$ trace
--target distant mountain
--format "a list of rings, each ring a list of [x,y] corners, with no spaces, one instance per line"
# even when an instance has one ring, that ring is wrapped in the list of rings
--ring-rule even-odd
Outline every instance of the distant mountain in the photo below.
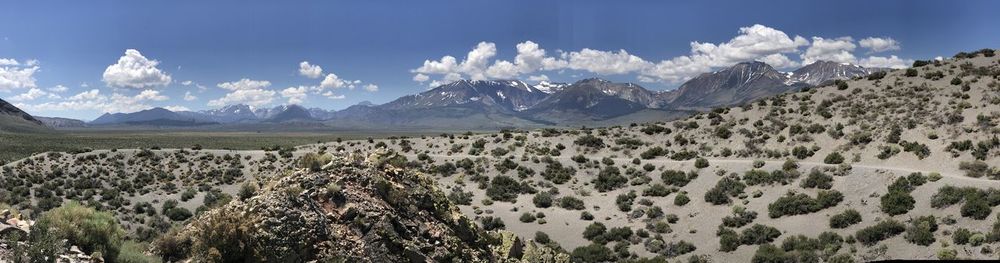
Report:
[[[35,118],[42,122],[45,126],[53,128],[73,128],[86,127],[86,122],[80,120],[67,118],[55,117],[43,117],[39,116]]]
[[[181,114],[162,108],[156,108],[144,110],[132,113],[106,113],[89,123],[93,125],[140,125],[163,126],[191,126],[213,124],[217,123],[199,114]]]
[[[196,112],[202,114],[215,121],[221,123],[228,123],[250,121],[256,121],[258,117],[250,106],[243,104],[238,104],[234,105],[229,105],[218,109]]]
[[[420,93],[401,97],[384,104],[376,105],[366,101],[339,111],[303,107],[298,105],[281,105],[270,108],[258,108],[240,104],[226,106],[218,109],[195,112],[172,112],[160,108],[133,113],[107,114],[90,123],[97,125],[117,124],[196,125],[212,123],[230,124],[285,123],[312,123],[341,128],[405,128],[490,129],[508,127],[528,127],[552,125],[572,126],[581,125],[609,125],[677,118],[695,111],[740,104],[760,98],[822,84],[838,79],[846,79],[864,76],[883,69],[871,69],[849,64],[819,61],[789,73],[783,73],[762,62],[753,61],[740,63],[715,72],[701,74],[672,91],[652,91],[633,83],[618,83],[596,78],[584,79],[571,84],[543,81],[534,85],[518,80],[461,80],[445,84]]]
[[[579,81],[549,96],[530,109],[524,112],[523,117],[555,124],[587,120],[587,121],[611,118],[639,111],[648,108],[644,102],[652,98],[652,93],[637,85],[614,83],[600,79],[593,78]]]
[[[301,106],[297,105],[288,105],[284,106],[277,107],[268,112],[269,116],[262,121],[267,122],[290,122],[294,121],[303,122],[315,121],[319,119],[314,118],[310,111]]]
[[[734,105],[760,98],[795,90],[805,87],[808,84],[793,82],[789,82],[787,76],[776,70],[766,63],[755,61],[739,63],[729,68],[714,72],[702,74],[684,83],[677,89],[661,96],[669,107],[676,108],[707,109],[721,106]]]
[[[493,110],[503,111],[511,113],[521,111],[529,108],[546,97],[548,94],[529,85],[523,81],[515,80],[493,81],[478,81],[460,80],[414,95],[405,96],[380,106],[385,109],[399,110],[406,109],[441,107],[468,105],[475,105],[493,108]]]
[[[820,85],[833,80],[845,80],[865,76],[878,71],[882,71],[885,69],[871,69],[847,63],[842,63],[827,61],[818,61],[795,70],[788,78],[791,83],[803,83],[815,86]]]
[[[27,131],[40,129],[44,129],[46,128],[43,123],[34,117],[15,106],[1,99],[0,100],[0,131]]]

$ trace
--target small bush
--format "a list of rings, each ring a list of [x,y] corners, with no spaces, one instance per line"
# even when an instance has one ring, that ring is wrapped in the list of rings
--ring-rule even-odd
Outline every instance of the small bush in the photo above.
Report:
[[[861,222],[862,218],[859,212],[853,209],[849,209],[841,213],[831,216],[829,224],[831,228],[841,229]]]
[[[875,225],[867,227],[857,231],[855,234],[857,241],[867,246],[871,246],[881,241],[903,233],[906,227],[901,223],[892,219],[888,219]]]
[[[837,152],[833,152],[829,154],[824,158],[824,163],[827,164],[840,164],[844,162],[844,157],[840,154]]]
[[[882,211],[890,215],[897,215],[906,213],[914,208],[915,200],[908,192],[895,190],[897,191],[890,191],[880,198]]]

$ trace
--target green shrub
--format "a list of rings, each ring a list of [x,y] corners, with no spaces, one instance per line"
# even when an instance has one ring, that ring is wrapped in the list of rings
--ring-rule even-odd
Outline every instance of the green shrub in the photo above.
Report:
[[[593,263],[613,261],[614,257],[613,258],[614,253],[608,248],[602,244],[592,243],[592,244],[585,246],[578,247],[572,251],[571,256],[571,262]]]
[[[934,216],[923,216],[915,219],[911,222],[911,226],[907,229],[904,238],[911,243],[923,246],[928,246],[934,242],[935,242],[934,232],[938,229],[938,225]]]
[[[904,75],[907,77],[915,77],[919,75],[919,73],[916,69],[910,68],[906,70]]]
[[[585,205],[583,201],[577,198],[570,196],[566,196],[559,199],[559,206],[565,209],[572,210],[581,210],[585,209]]]
[[[828,189],[832,188],[833,177],[822,172],[817,169],[812,169],[809,174],[801,183],[801,187],[806,188],[811,188]]]
[[[857,241],[867,246],[871,246],[881,241],[903,233],[905,230],[905,226],[901,223],[892,219],[887,219],[887,220],[880,222],[875,225],[858,230],[855,234]]]
[[[687,204],[690,200],[686,193],[680,193],[679,194],[675,196],[674,203],[677,206],[683,206]]]
[[[623,187],[627,183],[628,179],[621,175],[620,171],[617,167],[613,166],[607,166],[601,170],[598,175],[593,181],[595,189],[596,189],[600,192],[604,192],[614,190]]]
[[[697,158],[695,162],[695,167],[701,169],[701,168],[705,168],[709,166],[709,162],[707,159],[703,158]]]
[[[890,215],[897,215],[906,213],[914,208],[915,200],[907,191],[900,191],[890,191],[880,198],[882,211]]]
[[[32,235],[49,235],[57,239],[66,239],[67,243],[79,246],[86,254],[99,253],[105,258],[114,259],[118,256],[126,233],[117,222],[112,214],[105,212],[98,212],[91,208],[83,206],[74,201],[70,201],[57,208],[48,211],[42,214],[33,228],[40,230],[38,234],[32,232]]]
[[[730,177],[724,177],[717,182],[716,186],[707,191],[704,197],[707,202],[717,205],[727,204],[731,201],[730,197],[735,197],[743,193],[746,186],[743,182],[737,180]]]
[[[862,218],[859,212],[853,209],[849,209],[841,213],[831,216],[829,224],[831,228],[836,228],[838,229],[847,227],[861,222]]]
[[[690,181],[689,176],[685,172],[676,170],[666,170],[661,173],[661,179],[665,184],[680,187],[687,185]]]
[[[486,195],[492,199],[497,201],[510,202],[515,202],[517,197],[522,193],[524,186],[517,180],[508,176],[501,175],[495,177],[490,181],[490,185],[486,190]]]
[[[834,206],[843,200],[843,195],[839,192],[833,190],[819,191],[817,198],[813,198],[803,193],[788,195],[779,198],[768,206],[768,213],[771,218],[776,218],[787,215],[796,215],[812,213],[830,207]]]
[[[741,243],[744,245],[755,245],[771,243],[777,238],[781,236],[781,232],[775,228],[759,224],[754,224],[754,225],[744,230],[740,235]]]
[[[532,200],[536,207],[543,208],[547,208],[551,206],[553,201],[552,194],[546,191],[542,191],[540,192],[535,194],[535,195]]]
[[[840,154],[837,152],[833,152],[829,154],[824,158],[824,163],[829,164],[840,164],[844,162],[844,157]]]
[[[595,136],[588,134],[583,136],[582,136],[575,140],[574,143],[575,144],[582,146],[596,148],[603,148],[604,146],[603,140]]]
[[[756,263],[770,263],[791,262],[795,262],[797,261],[795,257],[787,253],[783,250],[771,244],[765,244],[758,247],[758,248],[751,259],[751,262]]]
[[[963,228],[958,228],[952,235],[952,239],[954,244],[963,245],[969,243],[969,239],[973,234],[969,229]]]

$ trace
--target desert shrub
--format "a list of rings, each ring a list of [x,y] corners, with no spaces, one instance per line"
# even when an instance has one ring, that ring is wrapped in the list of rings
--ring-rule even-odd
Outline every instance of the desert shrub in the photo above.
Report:
[[[730,177],[724,177],[717,182],[717,185],[707,191],[704,197],[706,201],[715,205],[727,204],[731,201],[730,197],[735,197],[743,193],[746,186],[743,182],[737,180]]]
[[[683,206],[690,202],[690,198],[684,193],[680,193],[674,197],[674,204],[678,206]]]
[[[835,84],[838,90],[845,90],[849,88],[848,84],[846,81],[842,80],[837,80],[836,79]]]
[[[961,208],[960,212],[963,217],[967,217],[972,218],[978,220],[982,220],[989,216],[992,209],[988,202],[980,195],[970,195],[965,202]]]
[[[966,176],[971,177],[977,178],[982,177],[986,175],[990,175],[990,169],[989,165],[982,161],[976,160],[977,161],[967,162],[964,161],[959,164],[960,169],[966,172]]]
[[[779,198],[768,206],[768,213],[771,218],[776,218],[787,215],[796,215],[812,213],[830,207],[834,206],[843,200],[843,196],[840,192],[832,190],[828,190],[819,192],[815,199],[803,193],[788,195]]]
[[[632,204],[637,196],[634,191],[630,191],[629,193],[625,193],[621,194],[616,197],[616,205],[618,206],[619,210],[624,212],[631,211],[631,208]]]
[[[502,176],[497,176],[492,179],[489,186],[486,190],[486,195],[492,199],[497,201],[510,202],[515,202],[517,197],[523,192],[524,186],[519,182],[517,180],[510,177],[501,175]]]
[[[640,154],[641,159],[651,159],[656,158],[656,157],[665,155],[667,152],[666,150],[659,146],[655,146],[655,147],[650,148]]]
[[[877,80],[879,80],[885,77],[887,73],[886,71],[878,71],[880,72],[875,72],[871,74],[870,73],[867,79],[872,81]]]
[[[904,238],[911,243],[923,246],[928,246],[935,241],[934,233],[938,228],[937,222],[934,216],[922,216],[911,221],[911,226],[907,228]]]
[[[650,125],[645,125],[640,131],[648,135],[651,135],[661,133],[669,134],[672,132],[671,129],[661,126],[653,124],[648,124]]]
[[[598,148],[603,148],[604,144],[602,139],[592,135],[588,134],[583,136],[582,136],[575,140],[574,144],[587,147]]]
[[[875,225],[864,228],[859,230],[854,234],[857,241],[867,246],[871,246],[881,241],[903,233],[905,230],[905,225],[892,219],[887,219],[887,220],[880,222]]]
[[[666,245],[662,253],[669,258],[680,256],[685,254],[690,253],[696,250],[696,246],[693,244],[682,240],[678,242],[672,242]]]
[[[734,208],[733,214],[729,216],[724,217],[722,221],[722,225],[727,227],[738,228],[746,225],[754,221],[757,216],[757,212],[751,211],[747,211],[744,207]]]
[[[907,77],[915,77],[919,75],[919,73],[916,69],[910,68],[906,70],[904,75]]]
[[[840,153],[836,152],[833,152],[829,154],[824,158],[824,163],[829,164],[840,164],[844,162],[844,158]]]
[[[862,218],[859,212],[853,209],[849,209],[841,213],[831,216],[829,224],[831,228],[836,228],[838,229],[847,227],[861,222]]]
[[[961,85],[962,83],[962,79],[958,77],[954,77],[950,82],[951,85]]]
[[[705,168],[709,166],[709,162],[707,159],[703,158],[697,158],[695,162],[695,167],[701,169],[701,168]]]
[[[526,223],[534,222],[536,219],[535,215],[531,213],[527,212],[525,212],[519,217],[519,221]]]
[[[167,210],[163,214],[174,221],[183,221],[193,216],[193,213],[189,210],[185,208],[181,207],[174,207]]]
[[[741,240],[738,233],[731,229],[727,228],[720,227],[716,234],[720,239],[720,251],[727,252],[733,251],[737,249],[741,244]]]
[[[812,169],[805,179],[803,179],[800,185],[804,188],[809,188],[830,189],[832,186],[833,177],[824,173],[817,169]]]
[[[804,146],[799,145],[799,146],[794,147],[792,150],[792,155],[801,160],[804,159],[808,158],[814,155],[814,151]]]
[[[786,184],[790,176],[789,174],[782,170],[775,170],[769,173],[765,171],[756,169],[753,169],[746,172],[743,177],[743,181],[748,185],[752,186],[757,185],[771,185],[777,183]]]
[[[473,196],[473,193],[469,191],[464,191],[463,189],[456,187],[452,191],[447,197],[450,201],[456,204],[461,205],[471,205]]]
[[[613,261],[615,258],[613,257],[614,253],[608,248],[602,244],[592,243],[592,244],[575,248],[571,253],[571,261],[574,262],[592,263]]]
[[[745,245],[755,245],[771,243],[777,238],[781,236],[781,232],[777,229],[773,227],[768,226],[759,224],[755,224],[747,229],[744,229],[740,235],[741,243]]]
[[[729,139],[732,134],[732,133],[728,128],[723,126],[720,126],[715,129],[715,135],[720,138],[723,139]]]
[[[322,169],[322,166],[328,163],[332,160],[332,156],[328,154],[307,153],[299,159],[298,168],[308,169],[311,171],[318,171]]]
[[[915,200],[907,191],[896,191],[890,191],[880,198],[881,206],[882,211],[890,215],[897,215],[906,213],[914,208]]]
[[[583,201],[577,198],[570,196],[566,196],[559,199],[559,206],[562,208],[570,210],[581,210],[585,209],[585,205]]]
[[[958,228],[952,235],[952,239],[954,244],[963,245],[969,243],[969,239],[973,234],[969,229],[965,228]]]
[[[558,162],[552,162],[547,165],[545,170],[540,173],[543,178],[552,182],[556,184],[562,184],[570,180],[576,172],[574,168],[562,165],[562,163]]]
[[[621,175],[620,171],[617,167],[613,166],[607,166],[601,170],[596,178],[593,180],[594,186],[598,191],[603,192],[610,191],[622,187],[627,183],[628,179]]]
[[[687,185],[690,181],[689,176],[685,172],[676,170],[666,170],[661,173],[661,179],[665,184],[680,187]]]
[[[797,262],[796,258],[792,255],[777,247],[771,244],[766,244],[759,246],[751,259],[751,262],[756,263],[768,263],[791,262]]]
[[[586,227],[583,233],[583,237],[588,240],[594,240],[594,239],[604,235],[607,231],[607,227],[602,223],[596,222],[591,224]]]
[[[536,193],[532,200],[535,206],[541,208],[546,208],[551,207],[553,200],[552,194],[546,191],[543,191]]]
[[[98,212],[91,208],[83,206],[73,200],[59,207],[43,213],[33,227],[32,236],[40,235],[44,237],[35,237],[31,239],[52,237],[58,240],[65,239],[67,243],[80,247],[85,253],[99,253],[107,259],[116,259],[120,252],[125,232],[116,221],[113,215],[107,212]]]
[[[487,216],[480,218],[480,222],[484,230],[489,231],[503,229],[505,229],[505,224],[503,220],[501,218],[497,217],[490,216]]]
[[[648,196],[663,197],[669,195],[672,191],[672,190],[663,184],[657,183],[652,185],[648,188],[644,189],[642,195],[644,196]]]

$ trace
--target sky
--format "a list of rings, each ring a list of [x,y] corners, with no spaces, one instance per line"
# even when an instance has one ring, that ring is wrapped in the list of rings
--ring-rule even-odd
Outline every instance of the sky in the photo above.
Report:
[[[821,59],[876,67],[906,67],[915,59],[931,59],[984,48],[997,48],[1000,41],[1000,1],[458,1],[2,1],[0,31],[0,97],[34,115],[64,117],[91,120],[106,112],[132,112],[157,106],[177,110],[205,110],[238,103],[259,107],[293,104],[336,110],[365,101],[379,104],[456,80],[520,79],[533,84],[543,81],[570,82],[589,77],[636,83],[652,90],[670,90],[698,74],[714,71],[742,61],[761,60],[784,72]]]

